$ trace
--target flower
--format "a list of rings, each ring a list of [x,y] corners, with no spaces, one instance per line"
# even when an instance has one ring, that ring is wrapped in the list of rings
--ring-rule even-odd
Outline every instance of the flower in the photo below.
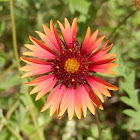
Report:
[[[140,0],[133,0],[133,2],[137,9],[140,10]]]
[[[38,31],[35,31],[46,44],[30,36],[30,39],[33,43],[33,45],[28,44],[24,45],[32,52],[28,52],[22,53],[27,56],[32,56],[32,58],[22,57],[20,58],[25,62],[29,64],[29,65],[20,68],[21,71],[29,71],[21,77],[24,78],[31,76],[37,75],[41,75],[41,76],[25,84],[31,86],[35,86],[29,94],[33,94],[39,92],[36,97],[37,101],[52,89],[50,93],[46,102],[41,111],[42,112],[49,108],[50,108],[50,117],[54,114],[56,110],[59,118],[63,115],[67,109],[69,120],[73,119],[74,111],[75,111],[78,118],[81,119],[81,109],[85,118],[87,112],[87,108],[92,112],[90,113],[95,114],[95,106],[103,110],[103,107],[98,99],[99,98],[103,103],[104,101],[103,95],[112,96],[108,90],[118,90],[118,88],[95,76],[97,72],[108,74],[117,74],[113,71],[109,69],[115,67],[119,64],[112,63],[116,58],[116,54],[112,53],[106,53],[111,49],[113,45],[106,47],[109,41],[106,41],[100,48],[99,46],[101,42],[105,37],[104,35],[97,39],[98,29],[91,35],[91,31],[89,27],[88,28],[83,42],[80,45],[76,38],[77,28],[77,18],[74,19],[71,27],[69,22],[65,17],[65,28],[58,20],[57,22],[61,30],[64,40],[59,37],[52,20],[50,22],[50,29],[45,25],[43,24],[45,34]]]

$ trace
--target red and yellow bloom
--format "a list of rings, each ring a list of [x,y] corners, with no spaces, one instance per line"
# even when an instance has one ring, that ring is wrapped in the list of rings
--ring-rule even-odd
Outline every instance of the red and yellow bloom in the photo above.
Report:
[[[116,58],[116,54],[110,53],[106,53],[111,49],[113,45],[106,47],[108,40],[100,47],[99,46],[101,42],[105,37],[105,35],[97,39],[98,31],[97,29],[91,36],[91,31],[89,27],[88,28],[84,40],[80,45],[76,38],[77,28],[77,18],[73,19],[72,26],[70,26],[69,22],[65,17],[65,27],[58,21],[57,21],[62,33],[64,40],[59,37],[57,32],[51,19],[50,22],[50,30],[46,25],[42,25],[46,34],[36,31],[45,44],[38,40],[30,36],[30,39],[33,43],[33,45],[26,44],[25,46],[32,51],[26,52],[23,54],[27,56],[32,56],[32,58],[20,57],[23,61],[30,64],[19,69],[23,71],[29,71],[21,77],[24,78],[36,75],[41,75],[41,76],[25,84],[31,86],[35,86],[30,93],[31,94],[38,92],[36,99],[37,101],[52,89],[49,95],[46,103],[43,107],[41,111],[45,111],[46,109],[50,108],[50,116],[52,116],[55,112],[57,110],[58,117],[61,117],[67,109],[69,118],[71,120],[73,116],[75,111],[78,118],[81,119],[81,109],[85,118],[87,112],[87,108],[92,112],[90,113],[95,114],[95,109],[94,105],[103,110],[103,107],[99,101],[98,97],[103,103],[104,101],[103,95],[112,96],[108,90],[117,90],[118,88],[95,76],[96,72],[108,74],[117,74],[110,69],[117,66],[119,64],[112,63]]]

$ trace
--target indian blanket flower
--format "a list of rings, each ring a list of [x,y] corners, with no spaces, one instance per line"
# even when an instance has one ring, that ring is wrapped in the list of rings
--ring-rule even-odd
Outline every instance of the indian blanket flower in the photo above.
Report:
[[[107,74],[117,74],[110,69],[117,66],[119,64],[112,63],[116,58],[116,54],[112,53],[106,53],[111,49],[113,45],[112,44],[106,47],[109,41],[107,41],[99,47],[100,43],[106,36],[102,36],[96,40],[98,33],[97,29],[91,36],[91,31],[89,27],[88,28],[83,42],[80,45],[76,38],[77,30],[77,18],[74,19],[71,26],[69,22],[65,17],[65,27],[58,20],[57,22],[61,30],[63,37],[63,39],[60,38],[55,28],[52,19],[50,22],[50,29],[45,25],[43,24],[45,34],[38,31],[36,32],[44,43],[30,36],[30,40],[32,41],[33,45],[28,44],[24,45],[31,51],[22,53],[27,56],[31,56],[32,58],[22,57],[20,58],[29,65],[20,68],[20,70],[28,72],[21,77],[23,78],[40,75],[40,76],[26,84],[30,86],[35,86],[30,93],[31,94],[38,93],[35,100],[38,100],[43,97],[46,93],[50,92],[46,102],[41,111],[42,112],[49,108],[50,108],[50,117],[57,111],[59,119],[67,109],[69,120],[73,119],[74,111],[80,120],[82,112],[84,117],[86,116],[88,107],[92,114],[95,114],[95,106],[103,110],[103,107],[100,102],[104,102],[103,95],[111,97],[109,90],[117,90],[118,88],[103,80],[95,76],[96,72]]]

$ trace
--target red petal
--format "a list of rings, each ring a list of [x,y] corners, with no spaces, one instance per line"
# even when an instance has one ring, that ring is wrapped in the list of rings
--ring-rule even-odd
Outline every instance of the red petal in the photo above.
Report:
[[[118,90],[118,88],[116,86],[112,85],[111,84],[107,82],[102,79],[99,78],[95,76],[92,76],[91,78],[100,83],[107,87],[108,89],[113,90]]]
[[[76,39],[77,29],[77,19],[76,17],[73,21],[72,25],[73,35],[73,41],[74,43]]]
[[[95,109],[91,99],[90,98],[88,93],[87,90],[86,91],[84,84],[82,88],[83,88],[82,91],[84,92],[81,93],[81,97],[82,95],[85,101],[86,105],[93,115],[95,115]]]
[[[74,106],[75,102],[74,104],[75,98],[74,89],[72,87],[71,92],[69,96],[68,105],[68,115],[70,121],[73,117],[74,113]]]
[[[88,27],[86,33],[84,40],[82,44],[82,52],[85,52],[89,46],[87,44],[89,43],[90,37],[91,32],[90,27]]]
[[[86,54],[88,54],[92,52],[98,47],[101,42],[105,37],[106,36],[101,36],[100,38],[95,41],[94,42],[91,46],[90,45],[86,51]]]
[[[96,53],[97,54],[108,44],[109,40],[107,40],[101,47],[90,56],[88,60],[90,61],[94,61],[94,57],[96,57]]]
[[[107,69],[102,69],[98,67],[89,67],[90,70],[94,72],[104,73],[105,74],[109,74],[116,75],[116,72],[113,71],[106,68]]]
[[[64,89],[61,84],[60,84],[56,86],[49,95],[47,101],[41,110],[41,112],[42,112],[49,108],[51,104],[55,103],[54,100],[56,95],[56,97],[58,97],[57,94],[60,94],[64,92]]]
[[[53,88],[58,80],[55,78],[55,80],[53,76],[52,78],[49,78],[49,81],[45,83],[43,90],[42,88],[41,90],[37,95],[35,100],[37,101],[38,100],[42,97]]]
[[[41,82],[46,80],[52,77],[54,77],[54,74],[49,74],[51,75],[45,75],[37,78],[27,83],[26,84],[30,86],[35,85],[36,85]]]
[[[92,63],[94,65],[99,65],[104,64],[115,61],[117,58],[116,56],[115,58],[102,60]]]
[[[81,119],[81,104],[80,97],[78,96],[80,96],[78,91],[76,87],[75,92],[75,111],[78,118],[79,119]]]
[[[53,44],[55,43],[51,41],[46,35],[41,32],[37,31],[35,31],[39,36],[49,47],[57,52],[59,52],[59,51],[55,44]]]
[[[84,117],[86,117],[87,111],[86,101],[85,100],[83,95],[80,94],[83,94],[84,90],[83,92],[83,85],[79,85],[79,91],[80,95],[79,98],[80,96],[81,105]]]
[[[29,36],[31,41],[37,46],[39,46],[46,50],[47,51],[55,55],[55,53],[44,44],[40,41],[36,39],[31,36]]]
[[[53,32],[58,44],[57,47],[58,45],[59,50],[62,50],[62,46],[60,40],[60,39],[57,32],[55,28],[52,20],[50,22],[50,27],[52,32]]]
[[[93,92],[86,86],[85,87],[86,89],[89,95],[89,96],[95,105],[99,108],[103,110],[103,107]]]
[[[60,104],[60,108],[58,116],[62,116],[68,107],[69,97],[71,92],[71,88],[68,88],[68,89],[64,95]]]
[[[29,64],[43,64],[46,65],[44,64],[48,65],[51,63],[48,62],[43,60],[32,58],[19,57],[22,58],[20,59]]]

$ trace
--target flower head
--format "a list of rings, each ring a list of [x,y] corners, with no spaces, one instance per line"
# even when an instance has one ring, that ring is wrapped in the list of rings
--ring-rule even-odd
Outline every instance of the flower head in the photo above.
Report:
[[[140,10],[140,0],[133,0],[133,2],[137,9]]]
[[[107,41],[99,47],[100,43],[106,37],[104,36],[97,39],[98,29],[91,35],[91,31],[89,27],[88,28],[83,42],[80,45],[76,38],[77,28],[77,18],[74,19],[71,27],[69,22],[65,17],[65,28],[58,20],[57,22],[61,30],[64,39],[63,40],[59,37],[52,20],[50,22],[50,30],[46,25],[42,25],[46,34],[36,31],[44,43],[30,36],[30,39],[33,43],[33,45],[28,44],[24,45],[31,51],[29,52],[25,52],[24,55],[28,56],[32,56],[32,58],[22,57],[20,58],[25,62],[30,64],[19,69],[23,71],[29,71],[21,77],[24,78],[36,75],[40,75],[39,77],[25,84],[31,86],[35,86],[30,94],[38,93],[35,100],[39,100],[42,97],[52,89],[53,89],[50,93],[46,102],[41,111],[45,111],[46,109],[50,108],[50,116],[52,116],[55,112],[57,110],[58,117],[61,117],[67,109],[68,113],[69,119],[72,119],[75,111],[78,118],[81,119],[81,109],[85,118],[87,112],[87,108],[92,112],[90,113],[95,114],[95,106],[103,110],[103,107],[98,99],[99,98],[103,103],[104,101],[103,95],[112,96],[108,90],[117,90],[118,88],[95,76],[97,72],[101,73],[110,74],[117,74],[110,69],[117,66],[119,64],[112,63],[116,58],[116,54],[112,53],[106,53],[111,49],[113,45],[106,47],[109,41]]]

